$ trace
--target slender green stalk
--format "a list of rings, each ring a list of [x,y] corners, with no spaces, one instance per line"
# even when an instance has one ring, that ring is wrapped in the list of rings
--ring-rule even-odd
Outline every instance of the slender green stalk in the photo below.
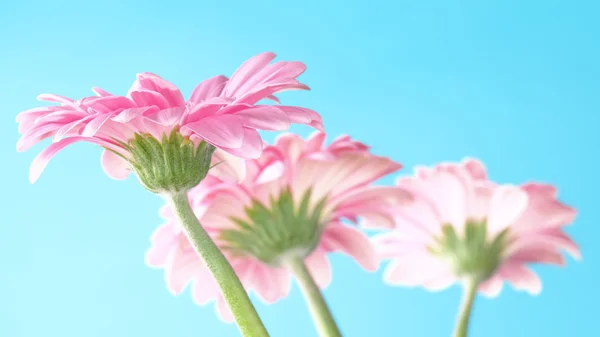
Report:
[[[206,264],[215,278],[234,317],[240,331],[244,337],[270,337],[248,296],[246,291],[226,258],[201,225],[189,204],[189,201],[186,193],[176,193],[169,198],[177,214],[190,241],[198,254]]]
[[[456,327],[454,333],[453,337],[467,337],[469,324],[470,319],[474,302],[479,284],[479,282],[472,280],[468,280],[464,288],[464,293],[460,311],[457,321]]]
[[[321,337],[342,337],[341,333],[337,326],[333,317],[322,295],[318,286],[315,282],[302,259],[298,258],[293,258],[288,261],[288,265],[292,272],[294,273],[307,302],[318,332]]]

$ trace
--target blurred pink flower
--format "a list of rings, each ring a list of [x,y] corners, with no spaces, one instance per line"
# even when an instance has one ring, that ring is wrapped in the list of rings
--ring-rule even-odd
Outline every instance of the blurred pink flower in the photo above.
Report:
[[[397,222],[395,230],[376,236],[374,240],[380,258],[392,259],[384,274],[385,281],[390,284],[408,286],[421,286],[432,291],[441,290],[470,278],[476,278],[479,292],[492,298],[499,294],[505,281],[511,283],[514,288],[537,294],[542,290],[541,280],[527,265],[537,263],[563,265],[565,260],[559,251],[564,250],[579,260],[580,254],[578,247],[563,231],[563,227],[572,222],[576,215],[576,211],[557,200],[557,191],[553,186],[539,183],[528,183],[521,186],[501,185],[489,181],[484,167],[478,160],[468,159],[459,164],[451,163],[440,164],[432,168],[417,168],[415,177],[400,178],[397,185],[413,193],[414,201],[397,206]]]
[[[279,105],[257,105],[258,101],[266,98],[278,102],[274,94],[289,90],[308,90],[307,86],[295,79],[305,71],[305,65],[300,62],[278,62],[270,64],[276,55],[269,52],[255,56],[244,63],[229,80],[226,76],[216,76],[202,82],[196,87],[187,102],[176,86],[152,73],[140,73],[126,96],[116,96],[98,88],[92,89],[98,95],[75,100],[52,94],[39,95],[38,100],[61,103],[57,106],[38,107],[21,113],[16,117],[22,136],[17,145],[17,151],[24,151],[46,138],[51,138],[53,143],[41,152],[31,165],[30,180],[35,182],[51,158],[66,146],[79,141],[91,142],[110,150],[103,153],[102,164],[108,175],[116,179],[124,179],[130,174],[130,166],[126,159],[131,155],[124,146],[138,134],[150,134],[160,142],[163,134],[169,135],[174,129],[196,144],[203,140],[221,150],[216,153],[218,162],[230,157],[226,153],[245,158],[258,158],[264,145],[257,130],[287,130],[291,123],[306,124],[322,130],[322,119],[315,111],[299,107]]]
[[[247,290],[253,291],[265,302],[272,303],[288,295],[291,283],[291,273],[286,266],[286,258],[304,258],[307,267],[319,287],[324,288],[332,281],[331,269],[327,257],[328,253],[338,251],[351,256],[367,271],[377,270],[378,262],[367,236],[357,229],[342,223],[342,219],[370,224],[393,225],[393,217],[388,215],[390,205],[395,205],[407,198],[407,194],[398,188],[370,186],[375,180],[400,169],[401,165],[387,158],[371,155],[368,147],[345,136],[338,138],[328,146],[324,146],[325,133],[317,132],[306,140],[291,134],[280,135],[274,146],[267,146],[260,158],[246,161],[246,178],[239,184],[223,181],[210,176],[189,192],[190,203],[200,221],[227,256]],[[148,266],[164,268],[168,289],[175,294],[181,293],[190,281],[194,301],[201,306],[215,299],[217,311],[222,319],[230,322],[232,318],[216,284],[205,265],[198,259],[181,229],[171,207],[167,205],[160,211],[166,222],[156,230],[151,239],[152,244],[146,256]],[[268,213],[264,222],[277,221],[277,214],[287,218],[273,227],[251,221],[258,215],[257,204],[263,205]],[[317,227],[311,227],[312,223],[301,219],[302,208],[317,219]],[[289,190],[294,204],[287,204],[284,197]],[[243,226],[252,226],[252,230],[244,233]],[[303,198],[310,189],[310,199]]]

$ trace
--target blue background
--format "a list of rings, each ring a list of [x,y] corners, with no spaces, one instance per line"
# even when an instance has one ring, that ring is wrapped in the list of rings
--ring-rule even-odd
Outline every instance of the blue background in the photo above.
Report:
[[[498,300],[478,299],[472,329],[473,337],[600,336],[598,323],[600,236],[598,164],[600,137],[600,64],[598,2],[594,1],[391,1],[204,1],[45,1],[7,0],[0,2],[0,147],[2,180],[0,198],[0,337],[119,337],[142,336],[206,337],[239,336],[235,327],[218,322],[211,306],[195,307],[188,293],[175,298],[166,291],[162,272],[146,268],[143,262],[151,231],[161,222],[156,211],[163,201],[142,189],[133,177],[126,182],[110,181],[99,165],[100,148],[80,143],[57,155],[36,185],[28,184],[28,166],[42,145],[20,155],[14,150],[18,135],[14,118],[17,112],[37,106],[36,95],[47,92],[76,97],[90,94],[89,88],[96,85],[115,93],[125,93],[137,72],[152,71],[174,82],[188,95],[198,81],[216,74],[231,74],[244,59],[263,51],[276,51],[280,59],[305,61],[309,69],[302,79],[313,91],[281,94],[284,103],[311,107],[323,114],[330,136],[347,133],[372,145],[375,152],[405,163],[407,174],[415,164],[433,164],[442,160],[458,160],[467,155],[480,157],[488,165],[491,176],[498,181],[518,183],[533,179],[557,184],[563,200],[579,209],[579,217],[569,232],[582,247],[583,262],[568,261],[567,268],[537,267],[544,281],[544,291],[538,298],[506,288]],[[390,288],[381,284],[381,273],[367,274],[347,257],[333,255],[334,283],[324,292],[347,337],[450,336],[460,295],[458,287],[434,295],[419,289]],[[272,306],[257,306],[273,336],[298,337],[316,336],[299,290],[294,286],[290,297]],[[295,131],[308,135],[308,128],[296,127]]]

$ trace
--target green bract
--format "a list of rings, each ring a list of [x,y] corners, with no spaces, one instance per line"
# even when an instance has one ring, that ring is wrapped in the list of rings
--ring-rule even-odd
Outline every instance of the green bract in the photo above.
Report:
[[[234,254],[239,255],[253,256],[265,263],[272,265],[279,265],[289,258],[294,257],[304,258],[310,254],[318,245],[324,224],[322,214],[326,199],[319,200],[314,206],[310,207],[311,195],[310,189],[304,194],[299,202],[295,204],[290,188],[282,190],[277,198],[271,197],[268,205],[264,205],[260,202],[255,200],[245,210],[247,219],[232,218],[233,222],[237,224],[239,228],[221,231],[221,239],[226,243],[224,248]]]
[[[173,130],[169,136],[163,134],[161,143],[150,134],[137,134],[128,144],[120,142],[129,152],[131,156],[128,161],[144,187],[154,193],[176,193],[188,190],[198,185],[206,176],[209,170],[212,157],[215,147],[203,141],[197,147],[187,138],[182,136],[177,130]]]
[[[445,225],[443,228],[443,235],[437,241],[437,246],[431,248],[432,252],[445,258],[449,259],[457,276],[466,277],[482,282],[490,277],[495,271],[501,262],[503,257],[503,253],[508,241],[509,231],[507,229],[497,234],[494,238],[489,239],[487,233],[487,224],[485,220],[477,222],[467,222],[463,237],[459,236],[452,225]]]

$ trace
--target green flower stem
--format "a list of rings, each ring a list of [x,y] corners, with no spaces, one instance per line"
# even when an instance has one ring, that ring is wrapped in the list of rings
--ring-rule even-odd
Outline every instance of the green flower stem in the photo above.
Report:
[[[464,288],[464,294],[459,315],[457,319],[456,327],[454,333],[453,337],[467,337],[469,324],[470,319],[474,302],[479,284],[479,282],[472,280],[468,280]]]
[[[294,258],[288,261],[288,265],[298,280],[300,287],[308,303],[309,309],[318,332],[321,337],[342,337],[341,333],[337,326],[333,317],[318,287],[307,268],[302,259],[298,258]]]
[[[180,192],[170,196],[170,200],[190,241],[198,254],[206,264],[215,278],[234,317],[242,336],[247,337],[270,337],[257,313],[245,289],[226,258],[201,225],[189,204],[188,198],[186,192]]]

